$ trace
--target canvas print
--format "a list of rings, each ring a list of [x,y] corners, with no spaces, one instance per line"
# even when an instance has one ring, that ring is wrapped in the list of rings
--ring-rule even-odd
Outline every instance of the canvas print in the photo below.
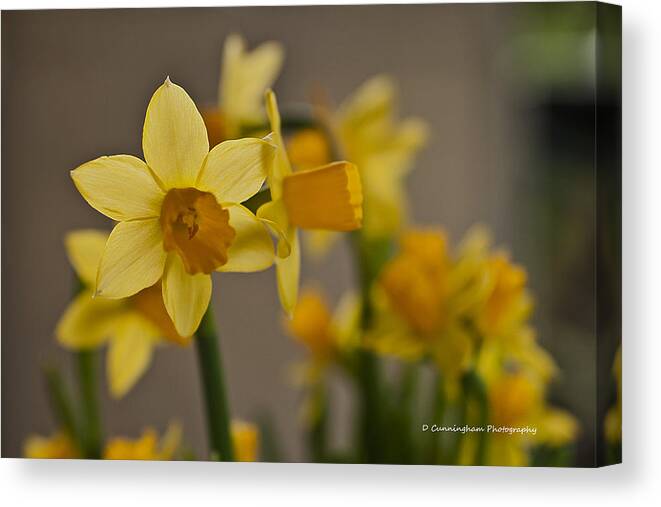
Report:
[[[622,445],[621,298],[621,12],[619,7],[594,2],[552,3],[2,11],[2,456],[24,458],[584,467],[620,462]]]

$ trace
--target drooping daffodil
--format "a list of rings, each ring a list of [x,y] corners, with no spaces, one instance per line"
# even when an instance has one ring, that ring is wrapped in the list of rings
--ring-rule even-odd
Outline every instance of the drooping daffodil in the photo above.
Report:
[[[237,34],[232,34],[225,39],[218,90],[218,106],[204,110],[203,114],[208,131],[211,147],[227,139],[234,139],[240,136],[242,129],[253,128],[264,123],[265,116],[263,106],[263,94],[266,89],[272,87],[280,71],[284,58],[284,50],[281,44],[271,41],[263,43],[251,51],[247,51],[242,37]]]
[[[68,233],[65,240],[67,254],[81,284],[81,290],[64,312],[56,327],[56,336],[60,344],[70,349],[79,350],[99,347],[107,342],[109,346],[106,371],[110,390],[113,397],[122,397],[132,388],[149,366],[155,346],[168,342],[186,346],[190,341],[190,337],[184,337],[178,334],[165,308],[159,283],[144,289],[132,296],[122,299],[108,299],[94,296],[94,288],[98,267],[108,239],[108,233],[96,230],[79,230]]]
[[[113,299],[129,298],[160,281],[165,308],[180,336],[191,336],[195,332],[210,302],[213,271],[248,272],[263,270],[273,263],[273,244],[263,223],[241,204],[259,191],[271,167],[275,151],[275,147],[263,139],[249,138],[222,142],[210,151],[207,133],[202,117],[184,89],[168,80],[155,91],[147,109],[142,140],[145,161],[130,155],[105,156],[83,164],[71,173],[77,189],[93,208],[118,222],[108,238],[95,279],[95,296]]]
[[[270,89],[266,93],[266,109],[270,121],[273,141],[277,148],[275,159],[268,176],[268,182],[272,200],[258,208],[257,216],[264,220],[279,236],[276,260],[276,272],[280,299],[285,312],[291,314],[297,302],[300,274],[300,254],[298,228],[317,230],[350,231],[360,228],[362,223],[362,188],[358,168],[352,163],[345,161],[334,162],[317,168],[293,172],[285,147],[281,131],[281,119],[275,94]]]

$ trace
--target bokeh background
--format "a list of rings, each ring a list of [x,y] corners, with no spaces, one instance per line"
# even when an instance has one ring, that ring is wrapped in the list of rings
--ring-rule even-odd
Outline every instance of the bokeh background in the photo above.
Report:
[[[612,395],[605,366],[597,405],[597,352],[603,365],[610,364],[619,338],[618,332],[603,332],[597,344],[597,320],[606,313],[608,329],[619,329],[619,305],[611,298],[598,308],[595,296],[599,273],[600,289],[617,293],[620,277],[611,275],[619,265],[619,166],[606,167],[607,185],[602,193],[595,185],[595,88],[600,82],[600,110],[615,117],[619,114],[619,62],[606,59],[597,74],[598,44],[620,43],[616,36],[598,37],[596,4],[504,4],[54,11],[4,11],[2,17],[2,456],[18,456],[27,433],[49,433],[53,427],[41,374],[42,365],[56,364],[71,371],[71,357],[57,346],[52,332],[72,293],[73,277],[63,249],[63,235],[74,228],[110,228],[110,223],[84,203],[67,174],[79,164],[103,154],[127,153],[141,156],[141,130],[148,98],[167,75],[183,86],[200,106],[215,102],[223,40],[232,32],[242,33],[251,47],[265,40],[281,40],[287,51],[284,68],[275,87],[282,104],[307,100],[315,86],[323,85],[336,105],[366,79],[378,73],[392,74],[399,84],[401,114],[421,116],[430,124],[431,136],[408,182],[412,215],[419,224],[443,224],[456,242],[473,223],[486,223],[516,261],[527,268],[536,301],[534,321],[542,344],[554,355],[563,374],[552,390],[551,401],[573,412],[582,424],[576,464],[592,463],[602,414]],[[233,415],[252,420],[270,419],[286,460],[304,460],[298,393],[288,382],[288,367],[303,352],[283,334],[273,271],[255,274],[217,276],[213,303],[219,324]],[[150,371],[119,403],[102,396],[105,434],[136,436],[146,424],[163,429],[169,420],[181,420],[189,446],[200,453],[206,438],[194,348],[163,347],[156,354]],[[353,284],[351,261],[342,243],[320,264],[304,258],[303,280],[316,281],[334,299]],[[339,382],[334,391],[333,437],[340,443],[350,439],[352,392]],[[594,252],[608,253],[598,272]],[[605,219],[596,212],[599,204],[612,210]],[[617,158],[619,147],[611,144],[609,156]]]

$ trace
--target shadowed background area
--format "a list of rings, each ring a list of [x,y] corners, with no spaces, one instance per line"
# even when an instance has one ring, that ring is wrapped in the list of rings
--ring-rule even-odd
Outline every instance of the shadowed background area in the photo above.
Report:
[[[110,228],[112,224],[83,201],[69,178],[69,170],[100,155],[124,153],[141,156],[141,136],[145,110],[152,93],[167,76],[185,88],[200,107],[216,100],[221,48],[227,34],[242,33],[250,47],[267,40],[281,40],[286,50],[285,66],[275,86],[281,103],[308,100],[313,86],[322,85],[336,105],[375,73],[390,73],[399,84],[401,114],[421,116],[430,124],[431,137],[408,182],[412,213],[418,223],[442,223],[456,242],[473,223],[483,222],[529,272],[531,287],[537,297],[535,320],[542,344],[555,356],[563,373],[552,399],[576,414],[582,423],[579,463],[591,455],[595,413],[593,258],[594,241],[587,226],[594,218],[595,194],[587,178],[593,160],[561,160],[565,171],[554,173],[557,152],[544,140],[566,135],[547,108],[579,104],[589,89],[591,21],[574,23],[555,32],[553,26],[534,26],[546,15],[523,5],[488,5],[386,6],[2,12],[2,455],[20,456],[22,441],[30,433],[49,433],[53,425],[39,369],[52,362],[69,372],[72,358],[55,343],[52,330],[72,295],[73,277],[62,243],[65,232],[79,228]],[[288,384],[287,369],[302,351],[283,334],[273,270],[249,275],[215,275],[213,303],[219,325],[233,415],[249,420],[270,413],[288,461],[304,460],[297,391]],[[170,420],[180,420],[190,447],[201,453],[206,437],[194,348],[159,348],[146,375],[122,401],[111,401],[103,379],[104,433],[136,436],[146,424],[162,430]],[[355,282],[346,245],[338,244],[322,264],[304,258],[303,282],[315,280],[334,300]],[[335,439],[346,442],[350,435],[351,393],[339,384],[336,395]],[[568,76],[555,76],[547,58],[551,41],[545,34],[571,42],[569,51],[552,54],[553,68],[568,69]],[[577,124],[581,108],[564,110],[574,128],[572,139],[592,132],[590,123]],[[575,228],[560,236],[558,222],[571,215]],[[553,189],[549,174],[560,174],[567,187]],[[568,8],[568,19],[582,13],[575,8]],[[570,99],[549,105],[548,97]]]

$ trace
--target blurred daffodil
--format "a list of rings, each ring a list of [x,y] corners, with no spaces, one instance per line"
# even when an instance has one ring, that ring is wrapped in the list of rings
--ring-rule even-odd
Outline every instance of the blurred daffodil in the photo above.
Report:
[[[266,94],[266,107],[273,134],[273,141],[277,147],[275,158],[268,176],[268,181],[272,201],[260,207],[256,214],[270,225],[279,237],[276,261],[276,272],[281,303],[287,314],[291,314],[297,302],[300,272],[300,255],[298,229],[319,229],[339,231],[351,231],[362,226],[362,191],[359,173],[355,165],[346,161],[332,163],[318,168],[300,171],[294,173],[285,148],[281,130],[281,121],[275,94],[270,89]]]
[[[316,128],[305,128],[291,135],[286,142],[286,148],[289,159],[295,171],[311,169],[325,165],[331,161],[331,156],[329,143],[326,135],[320,130]]]
[[[364,234],[369,237],[387,237],[396,234],[407,221],[408,209],[404,182],[413,165],[416,154],[424,145],[428,136],[428,125],[419,118],[396,119],[397,89],[392,79],[385,75],[377,75],[364,83],[350,96],[343,103],[330,120],[340,150],[344,157],[356,164],[359,169],[363,184],[364,198]],[[314,232],[310,237],[309,245],[316,253],[323,253],[332,242],[327,233]]]
[[[59,431],[48,437],[33,435],[28,437],[24,444],[23,453],[24,458],[43,459],[72,459],[81,457],[74,443],[67,433]]]
[[[257,461],[259,453],[259,431],[256,425],[251,423],[239,420],[233,420],[231,424],[231,433],[235,460],[241,462],[252,462]]]
[[[123,437],[116,437],[109,440],[104,448],[103,459],[112,460],[172,460],[176,458],[176,454],[181,443],[182,431],[180,424],[170,424],[166,432],[160,440],[155,429],[150,427],[145,429],[140,437],[136,439],[131,439]]]
[[[526,288],[527,280],[526,272],[521,267],[511,263],[506,253],[502,252],[497,252],[490,257],[487,264],[487,275],[489,279],[491,288],[481,309],[477,320],[477,324],[480,331],[487,339],[500,337],[508,335],[525,321],[532,311],[532,300]]]
[[[349,292],[343,295],[332,313],[326,299],[321,291],[315,288],[306,288],[299,299],[291,319],[285,319],[284,326],[287,333],[306,348],[308,356],[304,361],[294,364],[291,370],[292,383],[298,387],[305,389],[306,393],[301,412],[303,422],[308,426],[319,419],[324,402],[323,389],[319,389],[331,364],[343,364],[346,357],[357,348],[359,340],[360,302],[356,294]]]
[[[218,106],[203,111],[211,147],[223,141],[239,137],[242,131],[261,125],[265,118],[263,107],[263,95],[266,89],[272,87],[282,66],[285,52],[280,44],[272,41],[263,43],[252,51],[247,51],[242,36],[233,33],[225,41],[222,59],[218,93]]]
[[[374,303],[377,310],[377,324],[368,336],[367,344],[381,354],[392,355],[408,361],[416,361],[424,357],[431,357],[443,372],[447,389],[455,394],[459,377],[468,368],[472,356],[473,340],[454,310],[450,285],[453,264],[444,230],[432,228],[408,230],[401,235],[398,254],[385,265],[373,293]]]
[[[132,388],[149,366],[154,348],[165,340],[184,346],[190,342],[190,337],[183,337],[178,334],[164,306],[160,287],[158,283],[127,298],[113,300],[93,297],[97,269],[108,238],[108,233],[95,230],[78,230],[66,235],[65,244],[69,259],[82,285],[81,291],[65,311],[56,328],[56,336],[60,344],[71,349],[85,349],[98,347],[107,341],[109,345],[106,370],[111,394],[115,397],[121,397]]]
[[[190,336],[196,331],[210,300],[212,283],[210,274],[214,271],[246,272],[263,270],[273,263],[273,244],[263,224],[246,208],[240,204],[258,192],[270,170],[275,150],[267,141],[251,138],[223,142],[210,151],[205,125],[195,105],[185,90],[168,79],[155,92],[148,106],[143,131],[143,150],[146,162],[129,155],[102,157],[82,165],[71,173],[76,187],[91,206],[118,223],[111,233],[101,258],[95,282],[95,295],[112,299],[128,298],[161,281],[163,302],[179,336]]]
[[[317,367],[323,367],[336,356],[353,350],[358,342],[357,332],[360,308],[357,296],[349,292],[342,296],[333,314],[321,290],[311,287],[305,289],[301,295],[296,306],[291,319],[286,319],[284,323],[285,331],[298,342],[306,347],[312,363]]]

